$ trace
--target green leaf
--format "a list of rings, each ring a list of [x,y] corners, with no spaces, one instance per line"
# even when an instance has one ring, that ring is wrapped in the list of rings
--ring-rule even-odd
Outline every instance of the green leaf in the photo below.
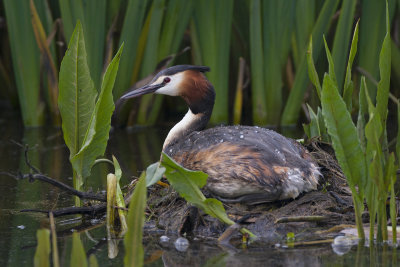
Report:
[[[165,172],[165,167],[160,166],[160,165],[159,161],[148,166],[147,170],[146,171],[146,187],[148,187],[156,183],[161,179]]]
[[[348,53],[348,45],[350,40],[351,32],[353,24],[355,9],[357,0],[345,0],[347,1],[342,1],[342,5],[340,11],[340,15],[335,34],[332,51],[333,62],[335,62],[335,72],[337,77],[338,87],[341,94],[342,92],[343,78],[345,71],[346,60]],[[356,32],[358,29],[358,23],[356,26]],[[351,70],[352,58],[351,60],[350,67]]]
[[[396,244],[397,242],[397,226],[396,228],[397,220],[397,208],[396,201],[395,188],[396,178],[396,174],[395,171],[391,178],[390,183],[390,192],[391,196],[390,197],[390,216],[392,224],[392,230],[393,240],[393,244]],[[395,166],[398,167],[398,166],[399,165]]]
[[[397,161],[397,165],[400,165],[400,128],[398,128],[397,136],[396,141],[396,151]],[[400,102],[398,99],[397,106],[397,125],[400,125]]]
[[[232,221],[229,219],[227,215],[223,205],[222,202],[216,199],[212,198],[209,198],[204,201],[205,208],[204,211],[213,217],[218,219],[225,223],[229,222],[230,225]]]
[[[229,67],[229,59],[231,43],[230,44],[231,34],[233,8],[235,1],[227,0],[220,0],[218,1],[208,0],[194,2],[194,20],[202,58],[202,63],[210,67],[212,72],[205,73],[216,90],[217,97],[211,119],[211,123],[228,122],[228,111]]]
[[[86,135],[82,146],[78,153],[72,157],[71,162],[75,170],[84,178],[90,175],[90,172],[96,158],[104,154],[106,147],[110,129],[111,127],[111,117],[115,107],[114,106],[112,91],[117,73],[119,62],[123,48],[123,44],[108,67],[103,77],[101,88],[101,90],[91,117],[90,123],[88,126]]]
[[[322,98],[322,112],[325,119],[325,124],[332,140],[332,144],[338,161],[343,171],[354,194],[358,194],[355,190],[355,186],[359,185],[359,191],[358,195],[362,200],[362,195],[361,193],[366,175],[366,164],[363,152],[362,151],[356,128],[353,123],[351,117],[343,100],[340,96],[337,88],[335,84],[328,75],[325,75],[323,83]]]
[[[98,262],[95,255],[94,254],[90,254],[92,255],[89,257],[89,267],[96,267],[100,266],[98,264]]]
[[[335,69],[333,59],[326,41],[325,36],[323,36],[324,43],[325,47],[326,55],[328,60],[329,68],[329,75],[331,79],[334,83],[335,87],[338,88],[338,84],[336,78]]]
[[[84,248],[80,239],[80,235],[76,232],[74,232],[72,236],[72,248],[70,264],[71,267],[79,266],[83,267],[87,267],[87,263],[86,254]]]
[[[132,85],[132,75],[134,66],[137,59],[137,54],[138,42],[141,31],[143,26],[143,22],[147,6],[148,0],[129,0],[126,9],[122,28],[120,38],[119,44],[125,43],[128,48],[124,56],[121,60],[121,65],[116,84],[115,96],[118,97]]]
[[[189,202],[200,208],[204,207],[203,203],[206,199],[202,193],[199,188],[201,188],[206,185],[208,175],[200,171],[194,171],[188,170],[178,165],[176,162],[163,152],[162,157],[161,166],[166,168],[165,175],[170,183],[179,194]]]
[[[307,56],[308,74],[311,82],[312,82],[316,89],[319,99],[321,99],[321,86],[318,75],[316,71],[315,66],[313,59],[312,48],[312,37],[311,35],[307,52]]]
[[[250,3],[250,42],[251,70],[252,90],[253,120],[255,124],[262,125],[266,124],[267,120],[267,112],[266,114],[267,107],[265,99],[266,99],[264,87],[264,77],[263,75],[264,63],[263,59],[264,57],[262,45],[262,30],[261,11],[261,7],[260,0],[252,0]]]
[[[365,131],[364,131],[366,123],[365,118],[365,116],[368,112],[368,105],[366,97],[367,90],[366,86],[365,77],[363,76],[362,75],[360,84],[359,101],[359,109],[357,123],[357,131],[361,146],[362,150],[365,151],[366,146]]]
[[[390,86],[391,61],[391,44],[389,22],[389,15],[388,6],[386,6],[387,26],[387,30],[386,35],[384,39],[379,57],[380,82],[378,83],[378,87],[376,99],[376,104],[377,110],[380,116],[382,126],[386,125],[387,114],[388,110],[387,110]]]
[[[379,62],[379,56],[378,52],[380,51],[382,42],[384,39],[387,32],[387,18],[385,19],[385,1],[368,0],[364,0],[360,7],[362,16],[360,22],[360,30],[358,64],[359,67],[367,72],[376,80],[378,80],[379,68],[378,70]],[[374,100],[376,96],[376,86],[368,78],[367,83],[370,96]],[[395,11],[394,7],[397,1],[388,0],[391,11]]]
[[[304,53],[304,55],[301,60],[301,62],[296,72],[296,75],[293,87],[290,92],[289,97],[286,103],[283,113],[281,121],[282,125],[286,125],[295,124],[299,116],[304,94],[307,88],[309,81],[307,71],[307,61],[305,55],[305,51],[300,51],[300,53]],[[322,39],[323,33],[328,31],[332,16],[336,10],[339,1],[335,0],[325,0],[323,5],[313,29],[312,33],[313,39],[313,54],[317,56],[322,48]]]
[[[134,190],[129,207],[128,216],[127,220],[129,227],[127,232],[124,238],[125,252],[124,262],[124,266],[143,266],[144,260],[144,254],[142,242],[143,234],[143,227],[145,218],[144,211],[145,213],[147,192],[146,187],[146,181],[143,173],[142,174]]]
[[[351,111],[352,105],[352,96],[354,88],[354,86],[351,77],[351,70],[354,59],[357,51],[358,37],[359,28],[359,24],[357,21],[354,32],[350,50],[346,73],[344,84],[343,97],[344,101],[345,101],[349,111]],[[365,83],[365,78],[364,81]]]
[[[41,229],[37,230],[37,246],[34,258],[34,266],[37,267],[45,267],[50,266],[50,262],[49,258],[51,250],[50,243],[50,231],[47,229]]]
[[[294,33],[292,43],[292,51],[294,63],[296,70],[300,65],[301,61],[303,57],[303,52],[307,49],[307,45],[310,39],[310,35],[312,31],[315,24],[317,9],[316,0],[296,0],[295,3],[295,18]]]
[[[310,118],[310,122],[307,127],[309,131],[308,135],[307,133],[308,138],[311,138],[321,136],[321,134],[318,117],[310,106],[307,103],[307,106]]]
[[[5,16],[9,41],[10,43],[12,64],[13,70],[13,74],[15,78],[16,88],[18,91],[19,104],[24,125],[29,126],[37,126],[43,124],[44,107],[40,100],[40,53],[36,43],[32,25],[31,16],[29,6],[29,1],[22,1],[6,0],[2,2],[2,8],[4,4]],[[1,52],[9,53],[4,47]]]
[[[81,23],[78,21],[74,32],[69,43],[68,49],[61,64],[59,79],[59,93],[58,104],[62,119],[62,126],[64,139],[70,151],[70,159],[76,155],[83,145],[84,141],[94,108],[97,92],[91,79],[89,69],[87,63],[85,45]]]
[[[263,71],[264,85],[262,89],[266,92],[267,122],[268,125],[278,125],[283,107],[283,70],[287,62],[291,40],[295,10],[295,2],[292,0],[287,0],[285,1],[262,1],[262,37],[263,37],[262,41],[264,58],[263,57],[264,67]],[[276,23],[284,20],[285,23]],[[250,54],[256,51],[250,50]],[[256,54],[257,58],[262,55]],[[256,97],[260,97],[259,96],[256,92]]]
[[[112,155],[115,172],[117,186],[116,191],[116,198],[117,206],[123,208],[125,208],[125,202],[123,194],[120,185],[120,181],[122,174],[122,172],[119,164],[117,160],[114,156],[113,157]],[[118,211],[121,227],[121,232],[124,233],[128,229],[126,221],[125,212],[123,209],[118,209]]]
[[[207,199],[200,190],[206,183],[208,175],[199,171],[192,171],[184,168],[178,164],[166,154],[162,152],[161,166],[166,167],[165,176],[173,187],[184,199],[202,210],[206,213],[220,220],[220,221],[229,225],[234,225],[233,221],[229,219],[222,204],[219,200],[211,198]],[[242,228],[240,232],[249,234],[253,239],[256,236],[246,229]]]

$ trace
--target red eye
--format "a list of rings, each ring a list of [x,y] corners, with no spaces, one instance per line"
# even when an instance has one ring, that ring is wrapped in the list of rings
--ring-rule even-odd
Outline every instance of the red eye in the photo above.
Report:
[[[170,78],[168,77],[164,78],[164,82],[163,80],[164,83],[169,83],[170,82]]]

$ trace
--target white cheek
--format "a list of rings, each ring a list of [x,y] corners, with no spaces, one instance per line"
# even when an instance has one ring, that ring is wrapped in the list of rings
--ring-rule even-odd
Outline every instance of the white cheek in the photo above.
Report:
[[[160,94],[172,96],[177,96],[179,92],[179,90],[175,87],[171,86],[171,83],[170,83],[165,86],[159,89],[154,93],[159,94]]]
[[[170,82],[161,88],[154,92],[157,94],[160,94],[172,96],[178,96],[179,94],[179,92],[180,84],[183,78],[183,73],[179,73],[177,74],[176,74],[172,77],[171,78]]]

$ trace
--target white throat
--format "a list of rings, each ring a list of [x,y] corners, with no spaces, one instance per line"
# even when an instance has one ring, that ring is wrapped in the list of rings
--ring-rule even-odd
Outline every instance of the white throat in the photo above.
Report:
[[[191,110],[189,109],[188,111],[181,121],[174,126],[169,132],[164,142],[163,146],[163,150],[171,143],[175,140],[179,138],[181,138],[187,134],[191,131],[191,125],[196,122],[197,119],[199,119],[200,114],[193,114]]]

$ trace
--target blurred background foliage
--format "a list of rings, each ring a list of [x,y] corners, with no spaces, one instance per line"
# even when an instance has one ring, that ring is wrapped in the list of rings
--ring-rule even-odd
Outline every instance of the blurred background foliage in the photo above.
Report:
[[[265,0],[99,0],[0,0],[0,102],[20,110],[22,120],[27,127],[48,124],[60,125],[59,111],[57,106],[59,66],[73,29],[78,19],[82,22],[88,54],[88,63],[95,85],[98,91],[103,71],[123,41],[125,45],[114,91],[115,101],[125,91],[150,79],[154,73],[170,64],[193,64],[210,66],[212,71],[206,74],[218,92],[211,123],[237,123],[275,126],[282,125],[295,125],[308,120],[306,101],[315,111],[319,102],[309,80],[306,59],[307,45],[312,34],[313,40],[313,55],[317,70],[321,75],[327,67],[327,61],[323,54],[323,34],[331,48],[340,89],[343,84],[352,33],[355,23],[360,19],[360,28],[358,52],[353,69],[353,80],[357,89],[361,75],[366,75],[368,88],[373,99],[376,94],[376,82],[379,78],[378,62],[380,49],[385,33],[385,1],[367,0],[287,0],[283,1]],[[173,119],[186,111],[186,107],[182,100],[150,95],[129,102],[121,109],[117,122],[122,125],[151,125]],[[391,92],[397,99],[400,95],[398,87],[400,81],[399,21],[400,1],[388,0],[392,33],[392,75]],[[356,89],[353,96],[359,95]],[[358,98],[354,97],[355,104]]]

